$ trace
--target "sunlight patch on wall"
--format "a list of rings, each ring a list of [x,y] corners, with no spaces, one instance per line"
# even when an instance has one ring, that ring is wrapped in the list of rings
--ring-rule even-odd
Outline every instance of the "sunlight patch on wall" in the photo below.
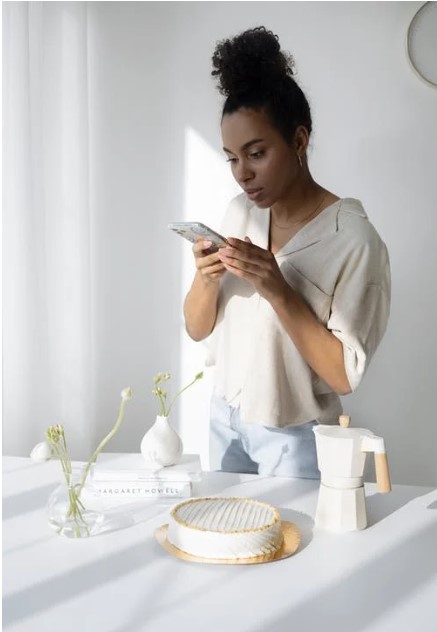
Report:
[[[232,176],[224,155],[210,146],[198,132],[191,127],[186,127],[185,137],[184,207],[182,221],[200,221],[220,232],[221,222],[230,200],[241,191]],[[212,369],[207,369],[203,380],[187,391],[180,400],[178,427],[184,442],[184,452],[189,453],[200,453],[204,467],[208,465],[207,457],[208,439],[209,403],[211,391]],[[180,372],[182,385],[187,383],[195,374],[204,369],[206,350],[205,342],[196,343],[190,339],[186,333],[182,321],[180,334],[181,340],[181,361]],[[191,284],[195,270],[194,261],[190,245],[187,241],[182,250],[181,273],[181,305]]]
[[[194,129],[189,127],[186,131],[185,138],[185,183],[184,206],[186,220],[200,221],[210,224],[212,228],[218,229],[223,216],[230,199],[242,191],[232,177],[229,165],[226,161],[225,152],[219,152],[210,146]]]

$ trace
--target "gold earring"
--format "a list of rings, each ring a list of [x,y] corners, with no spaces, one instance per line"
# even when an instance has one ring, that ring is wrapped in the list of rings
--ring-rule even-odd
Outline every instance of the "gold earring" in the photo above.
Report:
[[[297,155],[299,164],[302,169],[302,165],[303,166],[301,157],[298,153]]]

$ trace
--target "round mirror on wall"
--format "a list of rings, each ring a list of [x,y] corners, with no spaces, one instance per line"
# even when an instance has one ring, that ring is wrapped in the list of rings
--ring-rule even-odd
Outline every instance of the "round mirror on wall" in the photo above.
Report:
[[[425,2],[416,13],[410,23],[407,34],[407,54],[410,62],[414,70],[420,78],[432,86],[437,87],[437,2]]]

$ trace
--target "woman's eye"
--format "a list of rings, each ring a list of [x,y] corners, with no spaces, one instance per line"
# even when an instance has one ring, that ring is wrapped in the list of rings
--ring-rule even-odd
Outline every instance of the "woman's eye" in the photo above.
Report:
[[[234,163],[238,160],[236,158],[230,157],[225,161],[232,163]]]
[[[248,156],[253,159],[258,159],[262,156],[264,152],[263,151],[259,151],[257,152],[253,152]]]

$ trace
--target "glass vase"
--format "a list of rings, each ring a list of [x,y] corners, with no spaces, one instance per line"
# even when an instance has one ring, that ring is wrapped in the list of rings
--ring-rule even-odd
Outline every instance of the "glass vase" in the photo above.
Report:
[[[69,474],[65,474],[65,478],[61,483],[51,494],[48,500],[47,509],[49,525],[60,535],[71,538],[82,538],[97,535],[102,529],[105,519],[103,512],[89,506],[92,501],[92,491],[87,480],[82,488],[80,483],[83,471],[74,471]]]

